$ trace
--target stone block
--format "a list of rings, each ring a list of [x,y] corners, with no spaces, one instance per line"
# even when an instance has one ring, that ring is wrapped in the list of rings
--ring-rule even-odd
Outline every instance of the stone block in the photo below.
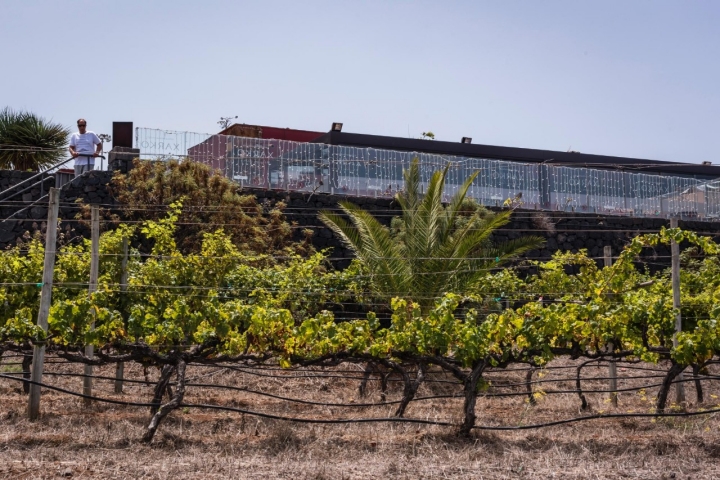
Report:
[[[30,209],[30,217],[36,219],[40,220],[48,218],[47,217],[47,208],[45,207],[34,207]]]
[[[17,233],[11,230],[7,230],[9,231],[0,231],[0,243],[9,243],[15,240]]]

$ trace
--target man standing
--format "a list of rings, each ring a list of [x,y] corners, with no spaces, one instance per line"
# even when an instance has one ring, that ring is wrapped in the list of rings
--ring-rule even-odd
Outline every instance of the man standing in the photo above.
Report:
[[[72,135],[70,141],[70,145],[69,150],[72,156],[75,160],[74,167],[76,177],[87,171],[94,169],[94,163],[95,157],[101,155],[102,151],[102,143],[98,136],[93,131],[86,131],[87,121],[81,117],[77,122],[79,132]]]

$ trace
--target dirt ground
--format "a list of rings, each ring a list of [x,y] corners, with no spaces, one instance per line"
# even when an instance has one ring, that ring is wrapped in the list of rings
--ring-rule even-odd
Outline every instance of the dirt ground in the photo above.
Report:
[[[41,402],[42,418],[34,423],[26,419],[27,398],[19,382],[0,378],[0,478],[20,479],[81,478],[126,479],[228,478],[267,479],[372,479],[549,478],[590,479],[594,478],[701,479],[720,478],[720,421],[717,414],[672,418],[629,418],[592,420],[539,429],[511,431],[478,431],[470,438],[457,437],[455,428],[412,424],[380,423],[312,425],[259,418],[251,415],[190,407],[173,412],[162,425],[150,446],[139,441],[149,420],[149,409],[96,402],[87,407],[80,398],[44,389]],[[358,395],[358,385],[361,366],[345,365],[326,370],[280,371],[273,368],[236,370],[194,365],[188,371],[191,383],[242,388],[300,400],[348,405],[308,405],[242,391],[200,386],[189,386],[185,402],[223,405],[280,415],[311,418],[363,418],[392,416],[396,405],[357,407],[356,403],[381,403],[380,381],[372,379],[364,397]],[[477,404],[477,425],[526,425],[580,416],[580,401],[576,393],[553,393],[574,388],[575,364],[565,359],[534,375],[537,405],[531,405],[524,393],[525,372],[491,371],[486,376],[490,384]],[[638,391],[621,392],[617,409],[611,405],[607,393],[587,393],[592,413],[651,413],[657,387],[648,387]],[[461,422],[461,398],[437,398],[412,402],[405,416],[432,420]],[[94,394],[106,398],[148,403],[153,387],[138,383],[125,383],[123,394],[114,394],[111,380],[96,379]],[[653,365],[619,367],[619,389],[660,383]],[[689,410],[717,408],[720,403],[720,381],[703,381],[706,403],[698,407],[692,382],[686,385]],[[460,387],[449,377],[435,372],[418,392],[418,397],[457,393]],[[81,392],[83,379],[75,376],[47,375],[46,383]],[[50,362],[46,373],[81,374],[82,366]],[[17,359],[5,358],[0,366],[0,373],[18,374]],[[398,400],[402,385],[390,376],[387,400]],[[606,377],[607,366],[585,367],[583,377]],[[127,366],[126,379],[144,380],[145,376],[140,366]],[[584,380],[583,389],[606,389],[608,380]],[[98,376],[114,376],[113,366],[95,369]],[[502,392],[518,394],[507,398],[486,396]],[[157,379],[158,370],[150,369],[148,379]]]

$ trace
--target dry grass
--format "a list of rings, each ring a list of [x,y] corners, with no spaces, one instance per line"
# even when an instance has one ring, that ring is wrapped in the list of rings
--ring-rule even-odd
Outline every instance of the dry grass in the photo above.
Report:
[[[458,438],[451,428],[405,424],[310,425],[263,419],[235,413],[189,408],[171,414],[149,446],[138,442],[150,417],[146,409],[97,403],[87,409],[79,399],[44,389],[42,399],[43,419],[32,424],[25,418],[26,399],[18,383],[0,379],[0,478],[132,478],[155,479],[198,477],[205,479],[224,478],[366,479],[390,478],[720,478],[720,422],[716,415],[668,419],[633,418],[596,420],[543,429],[506,432],[478,432],[471,438]],[[340,403],[379,402],[378,381],[370,381],[366,398],[358,398],[356,380],[318,377],[319,371],[272,372],[289,378],[275,378],[205,367],[191,367],[188,372],[195,382],[233,385],[308,400]],[[391,416],[394,405],[366,408],[321,407],[291,403],[238,391],[189,387],[187,403],[214,403],[285,415],[320,418],[377,417]],[[478,425],[519,425],[577,416],[580,403],[576,394],[538,395],[538,404],[531,407],[524,396],[478,399]],[[411,403],[407,417],[460,421],[461,399],[445,399]],[[124,395],[113,395],[111,381],[96,381],[97,395],[133,401],[150,401],[151,387],[127,383]],[[656,390],[648,388],[645,394],[634,392],[621,394],[618,412],[649,412]],[[424,396],[459,390],[452,383],[431,383],[423,385],[417,395]],[[487,375],[494,385],[523,381],[523,373],[499,372]],[[48,376],[47,382],[80,391],[81,378]],[[614,411],[603,394],[588,394],[593,411]],[[707,409],[719,403],[720,383],[706,382]],[[50,372],[81,373],[81,365],[54,364],[47,367]],[[572,389],[575,382],[565,380],[541,385],[547,390]],[[575,370],[549,371],[541,380],[556,380],[555,375],[570,376]],[[143,379],[141,367],[127,366],[127,378]],[[658,379],[621,380],[620,387],[644,383],[657,383]],[[400,384],[390,382],[389,400],[399,398]],[[604,376],[608,367],[590,367],[585,375]],[[346,365],[323,372],[338,375],[358,367]],[[584,388],[603,387],[606,381],[585,381]],[[98,369],[96,374],[112,376],[114,371],[109,367]],[[621,369],[620,375],[652,373]],[[694,400],[694,389],[688,383],[688,398]],[[451,380],[443,375],[432,375],[433,380]],[[573,362],[563,360],[553,365],[568,365]],[[523,387],[512,387],[506,391],[523,391]]]

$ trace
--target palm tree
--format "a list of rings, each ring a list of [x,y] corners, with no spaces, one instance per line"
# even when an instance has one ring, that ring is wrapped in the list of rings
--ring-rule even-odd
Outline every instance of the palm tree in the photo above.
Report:
[[[395,296],[414,300],[425,311],[432,307],[436,299],[446,292],[469,293],[488,270],[543,244],[541,237],[529,236],[498,244],[491,241],[490,237],[493,231],[509,222],[512,210],[490,213],[473,202],[475,208],[468,209],[467,192],[478,172],[468,178],[447,205],[442,203],[444,186],[449,165],[444,170],[434,172],[428,184],[427,193],[423,195],[420,190],[420,168],[416,158],[410,168],[404,171],[405,189],[395,197],[402,210],[402,215],[396,222],[398,227],[390,228],[383,225],[368,212],[347,201],[340,202],[340,206],[348,221],[342,215],[329,212],[320,212],[320,220],[336,233],[366,267],[370,273],[375,294],[387,300]]]
[[[70,131],[62,125],[50,122],[30,112],[14,111],[8,107],[0,111],[0,168],[4,169],[27,170],[39,171],[56,163],[68,155],[66,150],[67,142]]]

